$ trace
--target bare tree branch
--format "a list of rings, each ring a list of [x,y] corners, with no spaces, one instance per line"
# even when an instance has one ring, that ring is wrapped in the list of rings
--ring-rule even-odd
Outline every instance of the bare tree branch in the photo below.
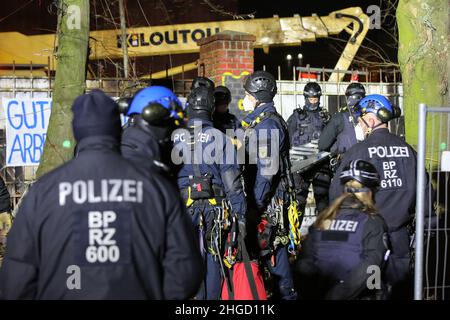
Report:
[[[227,16],[231,16],[234,20],[238,20],[251,19],[255,18],[256,11],[253,12],[248,14],[239,14],[226,11],[221,6],[215,5],[208,0],[202,0],[202,2],[209,6],[212,10],[214,12]]]

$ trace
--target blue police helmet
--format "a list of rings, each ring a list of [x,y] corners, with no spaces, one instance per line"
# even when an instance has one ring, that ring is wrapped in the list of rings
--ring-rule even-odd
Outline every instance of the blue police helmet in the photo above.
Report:
[[[365,97],[359,101],[355,108],[355,116],[359,117],[367,113],[372,113],[376,115],[382,122],[387,122],[392,119],[396,118],[400,116],[401,112],[400,108],[393,106],[385,96],[377,94],[373,94]]]
[[[161,86],[153,86],[142,89],[136,93],[131,102],[131,104],[126,114],[128,116],[135,114],[140,114],[144,112],[146,108],[155,105],[159,105],[168,111],[169,116],[174,119],[181,120],[183,117],[183,106],[175,94],[169,89],[165,87]]]

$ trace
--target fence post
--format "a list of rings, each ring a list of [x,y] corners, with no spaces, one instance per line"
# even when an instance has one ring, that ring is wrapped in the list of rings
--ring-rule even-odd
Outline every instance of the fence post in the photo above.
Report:
[[[426,142],[426,123],[427,107],[424,103],[419,105],[418,129],[417,172],[416,199],[416,225],[415,236],[416,240],[415,247],[415,261],[414,284],[414,300],[422,300],[423,290],[423,250],[424,234],[425,192],[425,164]]]

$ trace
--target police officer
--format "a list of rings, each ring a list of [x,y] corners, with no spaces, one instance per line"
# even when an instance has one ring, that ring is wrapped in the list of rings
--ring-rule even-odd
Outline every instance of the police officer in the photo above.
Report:
[[[272,275],[277,276],[279,293],[282,299],[296,299],[297,295],[294,286],[288,258],[287,244],[289,223],[285,214],[289,199],[287,192],[289,187],[288,182],[288,173],[290,168],[289,157],[289,135],[286,123],[277,112],[273,103],[273,99],[277,91],[276,81],[272,75],[265,71],[257,71],[247,77],[244,84],[245,96],[243,103],[244,110],[251,112],[242,121],[245,132],[245,145],[247,157],[244,174],[249,206],[251,205],[252,220],[258,225],[258,240],[260,252]]]
[[[191,297],[198,288],[202,275],[202,266],[191,224],[173,187],[164,179],[149,174],[144,180],[142,173],[121,156],[119,152],[121,125],[116,103],[99,90],[94,90],[90,93],[78,97],[73,104],[73,132],[78,144],[78,156],[72,160],[42,177],[30,187],[22,203],[8,237],[8,245],[4,262],[0,272],[0,291],[4,298],[11,299],[185,299]]]
[[[357,159],[346,165],[339,178],[344,191],[327,209],[320,214],[314,224],[310,227],[308,236],[303,247],[303,251],[298,264],[298,268],[305,280],[304,284],[311,283],[311,288],[305,287],[305,299],[311,291],[317,294],[315,298],[338,299],[352,299],[373,296],[374,290],[367,290],[368,277],[372,275],[375,266],[381,271],[388,246],[387,239],[387,226],[375,207],[373,197],[380,182],[380,178],[375,167],[369,162]],[[380,277],[377,281],[381,282],[381,272],[377,272]]]
[[[399,108],[391,105],[387,98],[381,95],[374,94],[366,96],[357,105],[356,113],[360,125],[366,138],[360,143],[356,144],[345,153],[340,166],[337,170],[336,176],[340,175],[344,167],[353,160],[360,159],[367,161],[375,166],[380,175],[380,188],[375,197],[377,208],[386,221],[392,246],[392,252],[386,267],[386,274],[387,280],[393,288],[392,294],[396,297],[397,288],[407,288],[406,284],[408,279],[410,258],[409,253],[409,235],[406,227],[410,222],[410,217],[414,213],[416,188],[416,153],[413,148],[399,137],[389,132],[388,125],[389,121],[400,116],[401,112]],[[330,189],[330,199],[335,199],[341,194],[343,188],[336,179],[333,179]]]
[[[313,140],[318,140],[329,118],[328,112],[320,107],[320,98],[322,94],[321,87],[315,82],[308,82],[304,88],[305,106],[294,110],[293,114],[287,120],[291,145],[295,147],[309,143]],[[319,212],[325,208],[328,204],[328,191],[330,180],[330,172],[328,164],[320,164],[311,169],[300,176],[299,174],[294,174],[294,178],[297,186],[297,199],[299,202],[299,209],[304,212],[309,191],[309,187],[312,182],[314,195],[316,203],[316,207]]]
[[[240,124],[236,116],[229,112],[228,106],[231,101],[231,92],[227,87],[223,86],[217,86],[214,91],[215,103],[215,110],[213,115],[213,119],[214,127],[227,134],[227,130],[232,130],[228,132],[234,139],[235,135],[234,133],[236,129],[240,127]]]
[[[345,93],[347,105],[334,115],[325,127],[320,135],[319,146],[319,151],[331,151],[338,161],[347,150],[359,141],[362,141],[364,138],[362,134],[361,127],[356,125],[358,122],[354,114],[353,108],[361,99],[365,97],[365,87],[360,83],[351,83],[347,88]]]
[[[209,78],[200,76],[201,77],[195,77],[192,82],[191,85],[191,91],[198,87],[206,87],[206,88],[214,90],[215,89],[215,85],[213,81],[210,79]]]
[[[174,150],[183,164],[178,174],[178,184],[187,208],[192,216],[192,222],[198,232],[198,238],[201,252],[204,256],[206,267],[206,279],[195,297],[198,299],[216,300],[220,298],[222,279],[225,274],[222,262],[223,252],[226,236],[225,231],[228,219],[234,217],[239,225],[241,232],[245,232],[246,201],[234,147],[227,136],[213,127],[212,116],[214,109],[214,89],[207,85],[199,85],[191,91],[187,101],[186,112],[189,119],[187,125],[189,130],[179,129],[174,132]]]
[[[172,148],[171,133],[178,127],[183,124],[184,114],[182,105],[178,98],[170,89],[160,86],[151,86],[138,91],[130,102],[126,104],[122,110],[129,118],[127,125],[122,135],[121,146],[122,155],[133,163],[145,170],[152,167],[166,176],[171,177],[176,180],[176,168],[170,158]]]

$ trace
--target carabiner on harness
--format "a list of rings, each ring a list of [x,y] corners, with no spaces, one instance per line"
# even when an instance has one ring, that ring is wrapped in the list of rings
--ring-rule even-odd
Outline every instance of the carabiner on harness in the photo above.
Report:
[[[300,243],[301,234],[300,231],[300,226],[299,217],[302,213],[298,211],[298,202],[295,198],[295,195],[290,191],[289,197],[290,203],[288,211],[289,227],[289,235],[290,243],[288,249],[289,253],[296,255],[296,248]]]

